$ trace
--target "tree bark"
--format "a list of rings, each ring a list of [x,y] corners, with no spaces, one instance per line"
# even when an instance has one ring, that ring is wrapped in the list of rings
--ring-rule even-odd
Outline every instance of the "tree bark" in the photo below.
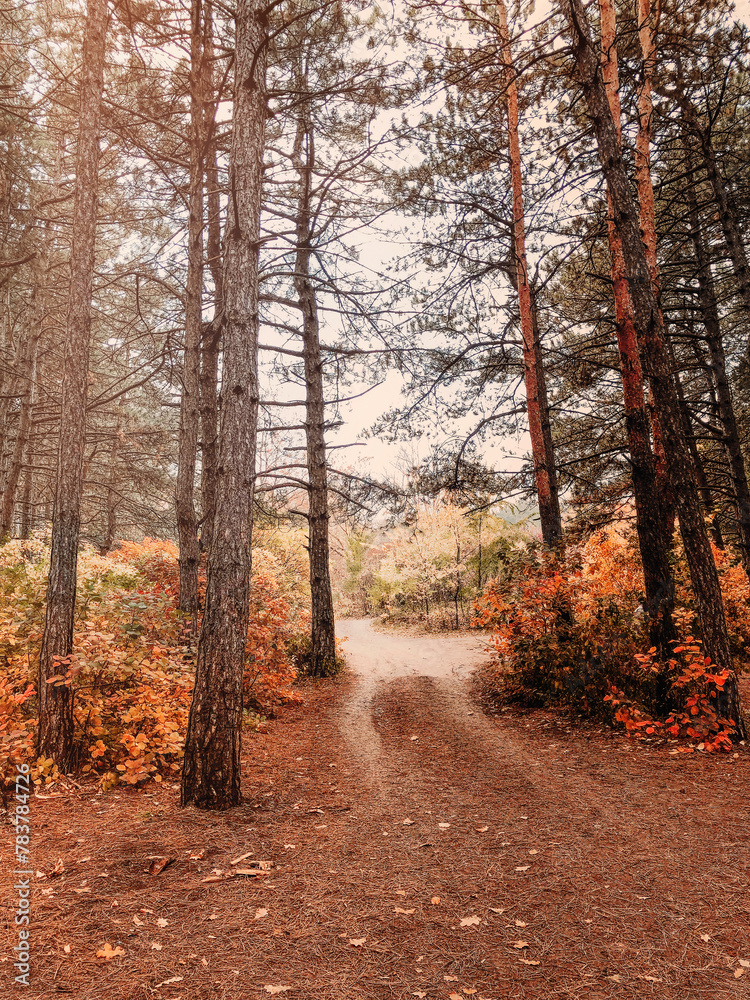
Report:
[[[24,482],[20,531],[20,537],[23,539],[30,539],[34,524],[34,518],[32,512],[33,474],[33,467],[31,461],[31,456],[33,453],[33,442],[30,434],[27,448],[26,467],[24,477]]]
[[[206,600],[198,646],[196,677],[186,739],[180,803],[207,809],[226,809],[241,803],[240,770],[243,676],[248,627],[251,572],[252,515],[258,407],[258,294],[259,238],[266,104],[265,81],[266,53],[266,18],[258,0],[238,0],[235,17],[236,25],[233,127],[230,154],[230,191],[224,277],[224,358],[214,534],[209,555]]]
[[[526,254],[523,191],[519,130],[517,86],[512,61],[506,6],[503,0],[497,0],[498,28],[504,72],[505,95],[508,118],[508,131],[513,203],[513,244],[516,269],[516,290],[518,295],[523,345],[524,373],[528,419],[543,542],[552,549],[558,547],[562,539],[562,527],[554,461],[551,462],[545,445],[544,422],[549,420],[549,410],[544,375],[541,369],[541,346],[538,342],[538,332],[535,328]],[[547,444],[551,446],[551,433]]]
[[[196,463],[200,420],[200,387],[203,263],[203,118],[204,78],[202,0],[191,0],[190,75],[189,186],[188,198],[187,269],[185,296],[185,335],[178,452],[178,467],[175,498],[179,548],[179,609],[192,618],[192,630],[197,628],[198,598],[198,572],[200,553],[198,538],[198,524],[194,500]]]
[[[734,724],[737,732],[744,736],[744,724],[730,650],[719,580],[701,508],[692,458],[682,427],[677,396],[665,347],[663,321],[653,290],[640,229],[639,213],[625,168],[601,72],[600,59],[592,42],[587,16],[581,0],[560,0],[571,31],[576,69],[596,137],[600,161],[613,207],[615,226],[621,239],[633,310],[634,323],[645,370],[650,381],[658,410],[665,447],[670,484],[674,493],[682,536],[696,603],[704,650],[718,669],[730,671],[718,709]]]
[[[205,174],[208,216],[207,225],[207,261],[214,288],[214,320],[205,326],[202,344],[200,386],[201,443],[201,547],[208,553],[211,545],[216,504],[216,479],[218,418],[218,378],[223,310],[223,283],[221,245],[221,209],[215,133],[216,125],[216,103],[213,99],[205,104],[204,129],[206,140]],[[207,62],[211,65],[213,57],[211,4],[207,2],[205,10],[204,53]],[[219,96],[212,92],[212,98]]]
[[[64,661],[72,652],[85,439],[91,316],[98,193],[99,132],[107,22],[107,0],[89,0],[84,35],[79,93],[78,130],[69,289],[61,407],[61,419],[46,617],[39,664],[39,723],[37,748],[39,755],[54,759],[61,771],[74,766],[73,690],[69,685],[50,685],[46,679],[65,671]]]
[[[645,603],[644,609],[648,617],[650,641],[665,661],[671,654],[669,643],[676,635],[672,619],[675,589],[669,558],[670,538],[663,515],[663,508],[649,436],[650,417],[644,392],[643,378],[622,245],[615,223],[612,200],[608,197],[608,235],[615,308],[615,327],[619,353],[628,445],[630,457],[638,539],[644,575]],[[602,53],[601,58],[602,77],[619,147],[621,148],[621,114],[614,3],[610,0],[600,0]]]
[[[309,670],[312,676],[329,676],[337,671],[334,611],[329,562],[329,520],[323,370],[316,291],[310,272],[310,265],[313,252],[311,199],[312,177],[315,162],[314,137],[310,123],[304,120],[304,108],[300,111],[293,160],[299,180],[296,226],[296,250],[294,282],[303,322],[302,336],[306,387],[306,406],[305,427],[308,480],[309,570],[311,593],[311,660]]]
[[[22,377],[23,393],[21,397],[17,432],[10,461],[5,473],[2,492],[2,504],[0,508],[0,541],[11,535],[18,485],[23,465],[24,456],[28,446],[37,369],[37,350],[41,332],[42,317],[37,315],[32,333],[26,348]],[[37,289],[36,293],[41,299],[41,291]]]
[[[638,0],[638,31],[642,57],[642,77],[637,97],[638,127],[635,151],[635,176],[638,193],[641,230],[652,287],[656,300],[660,303],[660,277],[657,253],[655,202],[651,173],[651,160],[650,156],[653,112],[652,83],[656,65],[655,23],[660,19],[660,0],[656,0],[656,12],[652,12],[651,0]],[[666,532],[670,541],[674,528],[674,498],[669,485],[666,456],[659,420],[658,409],[650,391],[649,398],[654,449],[656,484]]]

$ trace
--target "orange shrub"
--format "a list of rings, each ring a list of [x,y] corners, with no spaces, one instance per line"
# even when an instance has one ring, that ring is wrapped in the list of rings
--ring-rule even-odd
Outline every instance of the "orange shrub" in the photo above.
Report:
[[[180,769],[194,678],[194,648],[185,644],[185,621],[176,606],[178,576],[175,547],[171,543],[147,539],[142,543],[124,542],[116,552],[105,558],[87,549],[80,558],[73,654],[62,663],[54,684],[72,684],[75,690],[74,719],[78,766],[82,773],[102,775],[103,786],[176,777]],[[20,761],[32,762],[31,774],[37,783],[58,777],[55,761],[35,757],[37,668],[43,625],[48,553],[42,544],[10,542],[0,548],[0,732],[0,769],[8,775]],[[245,678],[246,705],[252,713],[269,713],[281,702],[299,697],[291,687],[297,675],[289,651],[307,624],[298,594],[289,602],[274,575],[274,555],[259,553],[253,583]]]
[[[624,725],[628,733],[698,740],[702,749],[713,750],[731,747],[733,728],[720,712],[727,673],[719,672],[700,652],[700,645],[693,635],[696,625],[688,574],[680,544],[675,544],[676,588],[675,625],[683,638],[666,664],[656,661],[639,604],[644,584],[635,535],[612,525],[592,536],[583,546],[569,550],[563,563],[544,555],[524,565],[503,583],[493,582],[476,604],[474,626],[491,629],[490,644],[496,652],[496,685],[507,697],[531,704],[561,702],[584,714],[600,714]],[[715,552],[734,651],[745,656],[750,648],[750,581],[729,552]]]

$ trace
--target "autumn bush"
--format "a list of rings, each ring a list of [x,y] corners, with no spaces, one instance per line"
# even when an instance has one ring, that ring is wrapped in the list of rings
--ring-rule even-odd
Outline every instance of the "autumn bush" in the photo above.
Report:
[[[75,690],[75,739],[80,773],[101,775],[103,786],[174,777],[179,772],[194,677],[194,647],[185,621],[177,609],[177,552],[173,543],[148,539],[141,543],[126,542],[106,558],[88,549],[80,555],[73,655],[62,664],[53,684],[72,684]],[[0,550],[0,769],[8,775],[19,761],[32,762],[32,776],[37,783],[58,777],[54,760],[35,759],[37,666],[44,620],[48,551],[42,542],[7,542]],[[271,713],[280,702],[299,697],[292,686],[297,676],[292,651],[310,621],[303,588],[289,584],[297,571],[290,554],[275,537],[264,539],[269,547],[255,551],[252,601],[244,682],[245,703],[249,721]]]
[[[475,606],[474,627],[488,629],[495,656],[490,686],[500,697],[528,705],[563,704],[580,715],[595,716],[625,727],[629,733],[696,740],[707,750],[729,747],[732,727],[720,714],[722,688],[727,678],[701,654],[689,577],[680,545],[675,546],[676,603],[675,618],[679,638],[667,663],[659,662],[650,644],[641,606],[643,579],[636,539],[632,533],[613,525],[593,535],[583,546],[569,549],[563,561],[542,553],[525,557],[506,578],[493,580]],[[726,552],[715,552],[735,651],[744,656],[750,648],[750,589],[746,576]]]

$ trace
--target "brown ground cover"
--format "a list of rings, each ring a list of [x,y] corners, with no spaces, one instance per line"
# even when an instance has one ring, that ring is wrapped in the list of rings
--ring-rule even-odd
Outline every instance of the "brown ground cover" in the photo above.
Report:
[[[246,736],[242,808],[221,815],[178,809],[178,789],[169,785],[97,793],[96,785],[50,789],[31,804],[33,884],[32,987],[14,987],[11,948],[16,942],[10,825],[3,836],[1,996],[106,998],[110,1000],[289,997],[313,1000],[412,997],[448,999],[658,997],[667,1000],[719,1000],[750,997],[750,943],[749,752],[740,746],[735,756],[669,755],[669,747],[638,744],[597,727],[579,730],[551,712],[483,714],[457,667],[477,659],[476,639],[419,647],[415,636],[385,638],[355,625],[350,643],[350,661],[361,674],[307,688],[304,704],[289,707],[261,733]],[[106,946],[123,951],[112,959],[96,956]]]

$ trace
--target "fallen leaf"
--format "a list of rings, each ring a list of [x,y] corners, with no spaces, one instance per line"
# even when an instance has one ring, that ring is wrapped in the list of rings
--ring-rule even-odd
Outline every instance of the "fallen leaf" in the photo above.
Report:
[[[536,966],[540,965],[540,960],[532,960],[524,958],[521,958],[520,961],[523,965],[524,964],[531,966]]]
[[[255,913],[254,920],[258,920],[263,918],[268,915],[268,910],[264,908],[258,908]]]
[[[157,984],[154,988],[158,988],[162,986],[174,983],[183,981],[183,977],[177,976],[168,979]]]
[[[441,901],[441,897],[437,896],[433,896],[430,901],[432,905],[439,905]]]
[[[464,994],[471,995],[477,993],[477,990],[473,988],[463,988],[462,991]]]
[[[516,949],[523,949],[529,947],[529,943],[524,940],[518,940],[513,943],[513,947]]]
[[[489,828],[487,825],[486,825],[479,827],[475,828],[475,832],[480,833],[487,832]]]
[[[162,928],[168,926],[168,922],[165,918],[159,917],[156,922],[157,926],[162,927]]]
[[[176,860],[174,857],[157,857],[152,860],[147,869],[148,873],[152,875],[158,875]]]
[[[708,942],[710,939],[710,935],[701,933],[703,934],[700,934],[700,938],[705,942]]]
[[[460,994],[454,992],[449,994],[449,1000],[463,1000],[463,999]]]
[[[66,944],[63,948],[64,953],[69,954],[71,953],[71,946],[70,944]]]
[[[528,853],[531,855],[535,855],[539,853],[540,852],[536,849],[530,849]]]
[[[406,915],[410,915],[415,913],[415,908],[408,909],[404,909],[400,907],[396,907],[394,910],[395,913],[405,914]]]
[[[288,850],[296,849],[296,845],[292,844],[285,844],[283,849],[290,849]]]
[[[742,968],[739,968],[735,969],[734,974],[735,979],[737,979],[741,978],[744,974],[744,969]]]
[[[505,912],[505,908],[495,908],[489,907],[490,911],[494,913],[501,914]]]
[[[151,946],[151,950],[160,951],[161,951],[163,947],[161,943],[156,942],[152,942]]]
[[[739,965],[743,967],[744,968],[750,968],[750,961],[742,959],[739,959]]]
[[[407,892],[403,890],[396,890],[396,894],[400,896],[406,896],[407,894]]]
[[[418,740],[418,736],[414,735],[413,734],[410,738],[410,741],[414,741]]]
[[[524,865],[526,866],[520,866],[515,868],[516,873],[517,872],[524,872],[528,870],[529,870],[530,866],[528,865]]]
[[[476,915],[472,915],[472,916],[461,918],[460,922],[460,926],[463,927],[479,925],[481,923],[481,919]]]
[[[459,977],[450,975],[444,975],[444,981],[447,982],[457,982],[459,979]]]
[[[605,977],[609,980],[618,983],[622,983],[623,981],[623,977],[617,974],[611,976]]]
[[[520,920],[516,918],[514,922],[517,927],[526,927],[527,923]]]
[[[268,993],[272,995],[276,995],[282,993],[291,989],[293,987],[282,985],[278,986],[270,985],[265,985],[264,990]]]
[[[103,947],[96,952],[96,958],[103,958],[106,960],[110,960],[116,956],[121,955],[119,956],[125,955],[125,950],[118,946],[114,950],[109,943],[105,943]]]
[[[355,947],[360,947],[366,942],[366,937],[356,939],[349,939],[348,943]]]
[[[198,852],[190,855],[190,860],[199,860],[203,858],[205,854],[205,847]]]
[[[201,959],[201,962],[202,966],[206,967],[208,966],[208,962],[206,958],[205,957]]]
[[[402,823],[402,825],[414,825],[415,821],[410,818],[406,818]]]
[[[659,983],[663,981],[662,980],[656,977],[652,976],[644,975],[646,976],[639,977],[646,981]]]
[[[133,919],[133,923],[138,926],[142,926],[143,925],[143,921],[136,915],[134,915],[132,919]]]

